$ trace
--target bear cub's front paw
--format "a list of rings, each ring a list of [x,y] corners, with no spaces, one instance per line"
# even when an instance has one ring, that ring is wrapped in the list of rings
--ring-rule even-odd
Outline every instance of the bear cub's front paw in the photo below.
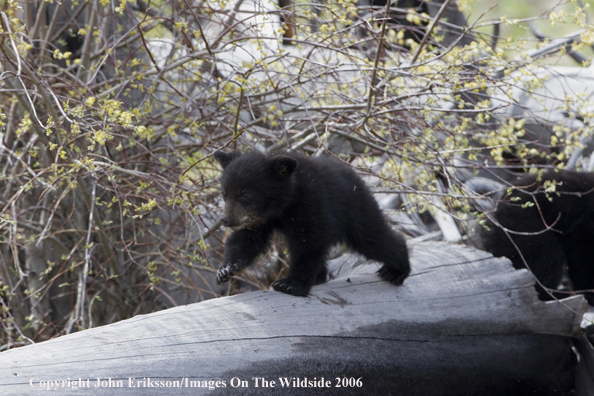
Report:
[[[217,282],[220,283],[226,282],[229,280],[236,274],[240,272],[240,270],[239,266],[235,263],[224,263],[217,271],[217,276],[216,274]]]
[[[377,272],[383,280],[387,281],[397,286],[402,285],[404,281],[407,277],[411,271],[402,272],[394,269],[385,265],[383,265]]]
[[[289,294],[296,296],[307,296],[310,290],[310,288],[297,281],[288,279],[281,279],[271,284],[274,290]]]

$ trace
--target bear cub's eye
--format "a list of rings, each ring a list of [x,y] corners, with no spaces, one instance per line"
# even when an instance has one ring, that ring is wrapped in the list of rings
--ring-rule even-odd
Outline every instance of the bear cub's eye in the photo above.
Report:
[[[240,200],[246,201],[250,199],[251,198],[251,194],[250,193],[246,191],[242,191],[239,197]]]

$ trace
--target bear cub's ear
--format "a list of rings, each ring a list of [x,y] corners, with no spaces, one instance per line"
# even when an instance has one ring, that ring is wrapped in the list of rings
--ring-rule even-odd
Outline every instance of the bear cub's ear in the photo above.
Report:
[[[225,169],[229,164],[240,156],[241,156],[241,153],[236,151],[231,153],[227,153],[220,151],[216,151],[214,154],[215,159],[220,163],[223,169]]]
[[[297,161],[291,157],[279,155],[271,159],[271,164],[274,174],[282,180],[287,179],[292,175],[294,171],[297,166]]]

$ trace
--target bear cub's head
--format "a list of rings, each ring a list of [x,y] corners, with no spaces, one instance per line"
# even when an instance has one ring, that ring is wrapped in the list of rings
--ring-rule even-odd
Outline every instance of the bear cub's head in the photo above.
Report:
[[[237,152],[227,153],[218,150],[213,155],[223,168],[221,183],[222,192],[225,203],[221,223],[225,226],[235,230],[254,228],[258,226],[280,217],[293,198],[294,182],[292,176],[297,166],[297,159],[284,155],[279,155],[268,157],[258,151],[254,151],[243,154]]]

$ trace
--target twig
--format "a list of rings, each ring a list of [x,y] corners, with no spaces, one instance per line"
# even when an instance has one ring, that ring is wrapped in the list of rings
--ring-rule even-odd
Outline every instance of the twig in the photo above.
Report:
[[[244,88],[242,84],[241,87],[241,91],[236,114],[233,131],[233,140],[234,150],[238,149],[237,148],[237,138],[239,137],[238,132],[239,121],[241,109],[242,102],[244,97]]]
[[[379,62],[384,44],[385,34],[388,19],[391,5],[391,1],[387,1],[386,8],[383,21],[377,49],[374,64],[371,81],[370,82],[370,89],[365,112],[366,116],[362,123],[365,123],[369,119],[371,112],[371,108],[374,95],[376,88],[375,89],[376,82],[376,78]]]
[[[89,215],[89,224],[86,242],[85,251],[85,262],[82,273],[82,291],[81,296],[80,311],[79,315],[84,327],[84,305],[86,293],[86,284],[87,276],[89,269],[91,257],[91,250],[92,250],[90,245],[93,226],[93,215],[95,206],[96,187],[97,183],[96,180],[93,184],[91,200],[91,209]]]
[[[426,32],[418,46],[411,60],[411,65],[415,63],[423,47],[427,41],[435,26],[449,5],[452,0],[446,0],[442,5],[439,10],[436,16],[432,20]]]

